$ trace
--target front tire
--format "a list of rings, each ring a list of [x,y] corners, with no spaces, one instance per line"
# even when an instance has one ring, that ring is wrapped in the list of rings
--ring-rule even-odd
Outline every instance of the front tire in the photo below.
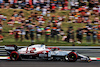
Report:
[[[75,52],[70,52],[67,57],[69,62],[73,62],[77,61],[78,56],[77,55]]]

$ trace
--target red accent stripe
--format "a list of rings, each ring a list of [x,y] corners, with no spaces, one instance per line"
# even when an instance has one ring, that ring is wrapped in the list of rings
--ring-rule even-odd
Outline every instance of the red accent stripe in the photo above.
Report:
[[[7,59],[10,59],[10,57],[7,57]]]
[[[100,58],[97,58],[97,60],[100,60]]]
[[[28,52],[28,48],[27,46],[26,53]]]

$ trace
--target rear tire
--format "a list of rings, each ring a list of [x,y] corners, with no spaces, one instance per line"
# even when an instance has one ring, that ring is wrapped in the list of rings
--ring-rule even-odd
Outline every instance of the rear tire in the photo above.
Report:
[[[67,57],[69,62],[73,62],[77,61],[78,56],[77,55],[75,52],[70,52]]]
[[[19,54],[17,53],[19,52],[14,51],[12,53],[11,51],[10,58],[13,62],[14,61],[21,60],[21,58]]]

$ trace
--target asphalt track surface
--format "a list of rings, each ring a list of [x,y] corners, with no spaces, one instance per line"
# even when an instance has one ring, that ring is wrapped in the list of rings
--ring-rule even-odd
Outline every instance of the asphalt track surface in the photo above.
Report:
[[[65,61],[67,62],[57,61],[53,61],[39,60],[30,60],[16,61],[10,61],[4,60],[0,60],[0,67],[100,67],[100,61],[94,61],[87,63],[89,62],[76,61],[78,62],[69,62]]]

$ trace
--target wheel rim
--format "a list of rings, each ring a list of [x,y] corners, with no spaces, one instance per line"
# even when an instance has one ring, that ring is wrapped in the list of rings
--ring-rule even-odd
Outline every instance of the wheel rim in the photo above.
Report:
[[[69,54],[69,59],[73,60],[76,59],[76,55],[75,54],[71,54],[70,56]]]
[[[76,61],[77,59],[77,54],[73,52],[71,52],[70,54],[69,52],[68,59],[70,61]]]
[[[17,60],[17,55],[18,54],[14,53],[12,55],[12,60]]]
[[[13,51],[10,56],[11,60],[15,61],[18,60],[19,56],[19,54],[15,51]]]

